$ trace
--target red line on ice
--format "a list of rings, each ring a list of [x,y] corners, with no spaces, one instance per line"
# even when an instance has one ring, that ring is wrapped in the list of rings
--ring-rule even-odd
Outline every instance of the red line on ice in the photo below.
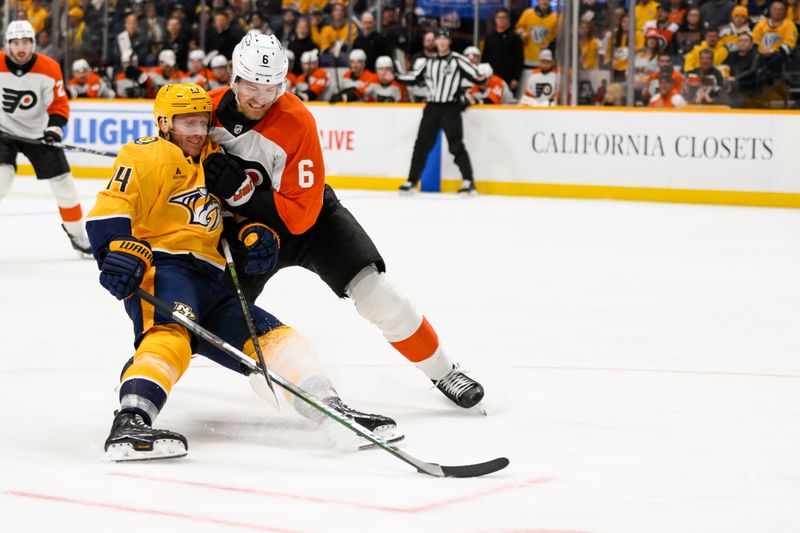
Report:
[[[66,497],[18,491],[7,491],[6,494],[19,497],[50,501],[97,508],[141,514],[174,518],[197,522],[217,524],[236,528],[270,532],[289,533],[299,533],[298,530],[275,528],[252,523],[238,522],[210,517],[174,512],[134,507],[118,504],[79,499],[67,498]]]
[[[512,490],[525,488],[531,485],[552,481],[553,478],[547,477],[534,478],[518,483],[513,483],[502,485],[475,493],[415,506],[405,507],[381,505],[325,498],[242,487],[238,487],[201,482],[148,476],[124,473],[109,473],[109,475],[165,483],[204,488],[214,490],[272,497],[276,497],[325,504],[338,505],[378,511],[413,514],[440,508]]]
[[[553,370],[603,372],[629,372],[652,373],[681,374],[710,375],[744,377],[755,377],[778,378],[800,379],[800,375],[796,374],[784,374],[768,373],[746,372],[720,371],[685,370],[633,368],[593,367],[546,366],[528,365],[512,365],[511,368],[538,370]]]

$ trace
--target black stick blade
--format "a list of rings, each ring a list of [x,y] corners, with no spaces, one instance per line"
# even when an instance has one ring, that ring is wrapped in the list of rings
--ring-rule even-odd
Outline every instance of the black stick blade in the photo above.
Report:
[[[465,478],[482,476],[496,472],[508,466],[510,462],[507,458],[503,457],[486,462],[471,465],[451,466],[440,466],[445,477]]]

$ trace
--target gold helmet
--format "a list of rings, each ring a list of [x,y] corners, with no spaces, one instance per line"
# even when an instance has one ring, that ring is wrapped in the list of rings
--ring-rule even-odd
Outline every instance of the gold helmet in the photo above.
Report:
[[[203,88],[193,83],[185,83],[181,84],[167,84],[160,89],[156,95],[153,112],[157,126],[161,116],[166,118],[168,129],[171,130],[173,126],[172,122],[174,115],[202,112],[213,113],[213,108],[211,99]]]

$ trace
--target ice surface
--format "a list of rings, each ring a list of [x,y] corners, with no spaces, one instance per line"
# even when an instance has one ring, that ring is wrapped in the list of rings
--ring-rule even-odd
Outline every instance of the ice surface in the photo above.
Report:
[[[110,426],[119,369],[131,353],[131,327],[120,303],[100,288],[94,263],[77,259],[61,229],[47,184],[19,177],[0,212],[0,531],[376,531],[609,533],[740,532],[797,533],[800,524],[800,211],[619,202],[423,195],[408,198],[389,193],[342,191],[341,196],[376,241],[397,284],[410,295],[436,328],[448,352],[486,386],[488,417],[457,411],[360,316],[348,301],[338,301],[316,277],[296,268],[279,274],[258,302],[310,337],[347,404],[393,416],[407,435],[400,447],[421,459],[446,464],[470,463],[507,455],[510,468],[479,480],[427,478],[383,451],[343,452],[285,407],[279,412],[263,404],[242,377],[197,358],[175,390],[157,424],[187,435],[190,455],[175,462],[116,464],[102,463],[102,445]],[[102,181],[79,181],[85,210]]]

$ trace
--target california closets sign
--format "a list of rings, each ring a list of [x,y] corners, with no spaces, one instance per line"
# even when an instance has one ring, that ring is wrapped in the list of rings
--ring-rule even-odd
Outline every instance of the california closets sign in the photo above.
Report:
[[[501,109],[475,108],[465,113],[465,141],[471,157],[476,178],[482,181],[727,190],[774,192],[800,192],[800,114],[778,113],[610,111],[603,109]],[[458,171],[445,151],[443,178],[458,179]]]

